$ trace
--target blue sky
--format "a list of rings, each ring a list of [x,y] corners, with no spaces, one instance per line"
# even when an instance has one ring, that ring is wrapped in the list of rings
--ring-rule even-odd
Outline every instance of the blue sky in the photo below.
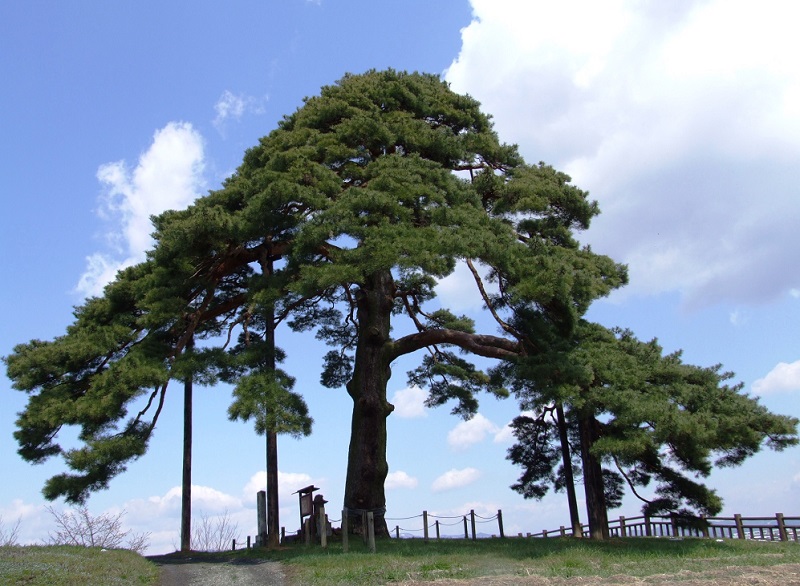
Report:
[[[663,3],[513,0],[375,2],[364,0],[284,0],[280,2],[174,3],[27,2],[0,5],[0,161],[0,223],[3,321],[0,330],[0,355],[8,355],[16,343],[58,336],[71,321],[71,308],[100,287],[116,268],[139,260],[149,243],[147,217],[164,209],[183,206],[215,187],[236,168],[244,152],[308,97],[346,73],[386,67],[441,73],[456,90],[479,98],[504,141],[518,143],[528,162],[545,161],[568,173],[599,202],[603,213],[580,240],[630,266],[631,285],[591,307],[592,320],[632,328],[641,339],[658,337],[668,351],[683,348],[686,361],[702,365],[722,363],[773,411],[800,416],[800,230],[800,74],[795,63],[800,41],[792,28],[800,12],[793,2],[752,2],[712,0]],[[479,416],[466,424],[441,410],[422,410],[425,390],[405,388],[410,361],[395,365],[389,393],[397,408],[389,422],[388,518],[409,517],[425,509],[442,515],[503,510],[508,533],[558,527],[569,519],[563,494],[527,502],[508,488],[519,473],[504,457],[510,442],[505,426],[518,411],[513,401],[483,400]],[[322,388],[317,381],[324,348],[306,337],[280,331],[280,343],[289,354],[285,368],[297,378],[315,419],[314,435],[303,440],[279,439],[283,526],[296,529],[298,512],[291,491],[314,482],[337,511],[342,503],[350,411],[347,393]],[[227,510],[244,534],[255,532],[255,492],[264,486],[264,444],[249,424],[227,422],[229,388],[197,389],[195,408],[194,512],[213,516]],[[171,551],[179,541],[181,392],[171,392],[149,453],[88,502],[93,513],[126,510],[129,529],[152,532],[152,553]],[[0,378],[0,463],[5,481],[0,486],[0,513],[7,525],[20,519],[22,541],[43,541],[52,528],[40,490],[46,478],[63,470],[59,461],[33,467],[19,459],[11,433],[26,397]],[[726,501],[725,512],[752,515],[799,514],[800,448],[778,454],[763,452],[739,468],[715,472],[709,480]],[[442,299],[464,312],[478,312],[476,300],[459,294],[460,273],[441,284]],[[633,517],[640,507],[630,499],[619,513]]]

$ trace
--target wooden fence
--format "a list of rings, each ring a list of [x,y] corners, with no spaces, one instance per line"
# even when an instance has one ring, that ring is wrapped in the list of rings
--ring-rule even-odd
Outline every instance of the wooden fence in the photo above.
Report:
[[[738,513],[730,517],[688,517],[680,515],[621,517],[609,521],[609,535],[619,538],[632,537],[677,538],[689,537],[726,539],[742,539],[772,541],[800,541],[800,516],[788,517],[781,513],[771,517],[744,517]],[[403,522],[404,528],[397,524],[390,530],[396,538],[420,538],[424,540],[450,538],[477,539],[481,536],[505,538],[502,510],[498,510],[494,516],[484,517],[471,510],[467,514],[452,516],[437,516],[424,511],[418,515],[400,518],[384,518],[388,522]],[[571,528],[562,526],[558,529],[525,534],[528,538],[570,537],[573,533]],[[369,531],[372,527],[372,513],[364,515],[364,524],[368,529],[363,536],[371,551],[375,551],[374,529]],[[343,511],[342,522],[343,545],[347,551],[346,515]],[[491,524],[485,532],[477,533],[478,525]],[[583,536],[589,536],[588,525],[582,525]],[[247,549],[251,547],[250,537],[247,537]],[[282,530],[282,542],[286,539],[285,530]],[[238,546],[234,539],[233,550]],[[517,537],[524,537],[520,532]]]
[[[669,516],[652,516],[622,517],[609,521],[609,534],[613,537],[667,537],[671,538],[692,537],[727,539],[744,539],[774,541],[800,541],[800,517],[788,517],[779,512],[774,517],[744,517],[739,514],[729,517],[686,517],[673,514]],[[572,529],[562,526],[556,530],[545,530],[538,533],[528,533],[526,537],[541,538],[573,535]],[[588,525],[583,525],[582,530],[584,535],[588,535]]]

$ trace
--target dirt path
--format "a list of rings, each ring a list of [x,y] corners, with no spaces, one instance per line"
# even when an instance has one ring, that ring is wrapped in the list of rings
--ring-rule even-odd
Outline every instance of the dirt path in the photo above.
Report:
[[[265,560],[231,560],[223,558],[198,560],[188,557],[157,556],[148,558],[160,567],[161,575],[159,586],[226,586],[230,585],[241,586],[284,586],[286,582],[283,572],[279,563]]]

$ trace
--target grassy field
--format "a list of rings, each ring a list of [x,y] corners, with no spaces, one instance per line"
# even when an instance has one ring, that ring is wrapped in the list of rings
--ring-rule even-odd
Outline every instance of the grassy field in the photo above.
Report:
[[[31,546],[27,547],[0,547],[0,583],[4,586],[139,586],[156,585],[158,581],[158,570],[155,565],[135,553],[125,550],[110,550],[106,551],[81,547],[63,546]]]
[[[547,578],[606,577],[623,575],[637,578],[690,571],[705,574],[737,567],[756,567],[783,564],[800,564],[800,543],[738,541],[644,539],[612,540],[604,543],[566,539],[508,539],[424,541],[418,540],[378,541],[378,554],[369,554],[359,540],[351,540],[351,551],[344,555],[340,543],[332,543],[326,551],[316,547],[293,546],[274,551],[248,550],[218,554],[192,554],[193,561],[241,561],[246,559],[263,558],[281,562],[291,584],[308,586],[349,585],[374,585],[401,582],[428,582],[441,579],[466,579],[491,576],[538,576]],[[133,552],[117,550],[107,551],[73,547],[0,547],[0,584],[11,586],[116,586],[157,586],[158,567]]]
[[[583,576],[612,576],[622,574],[635,577],[677,573],[683,571],[708,572],[733,566],[764,566],[787,563],[800,563],[800,544],[795,543],[738,541],[642,539],[612,540],[604,543],[567,539],[510,539],[458,540],[432,541],[426,544],[420,540],[394,540],[378,543],[378,554],[371,554],[365,551],[361,543],[351,544],[351,552],[343,555],[340,544],[332,544],[327,551],[299,546],[264,555],[283,562],[293,583],[307,585],[373,585],[404,581],[430,581],[443,578],[466,579],[482,576],[536,576],[568,578]]]

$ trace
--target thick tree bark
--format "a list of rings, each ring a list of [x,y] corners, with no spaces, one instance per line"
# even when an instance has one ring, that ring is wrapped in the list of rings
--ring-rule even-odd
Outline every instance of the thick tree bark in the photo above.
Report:
[[[571,455],[568,438],[566,422],[563,407],[559,401],[556,406],[556,410],[560,441],[566,488],[573,536],[578,537],[582,537],[582,527],[579,516],[575,489]]]
[[[357,310],[359,333],[353,375],[347,386],[348,392],[353,400],[352,424],[344,502],[345,509],[349,511],[351,532],[362,533],[361,512],[373,511],[375,520],[375,535],[380,536],[389,535],[385,519],[386,502],[384,484],[388,471],[386,456],[387,418],[394,408],[386,399],[387,387],[390,376],[388,347],[394,286],[390,271],[382,271],[373,275],[359,290],[357,300]]]
[[[599,437],[598,423],[592,414],[582,413],[579,416],[579,428],[585,493],[590,536],[593,539],[603,540],[609,538],[606,502],[601,464],[597,457],[590,452],[594,443]]]

